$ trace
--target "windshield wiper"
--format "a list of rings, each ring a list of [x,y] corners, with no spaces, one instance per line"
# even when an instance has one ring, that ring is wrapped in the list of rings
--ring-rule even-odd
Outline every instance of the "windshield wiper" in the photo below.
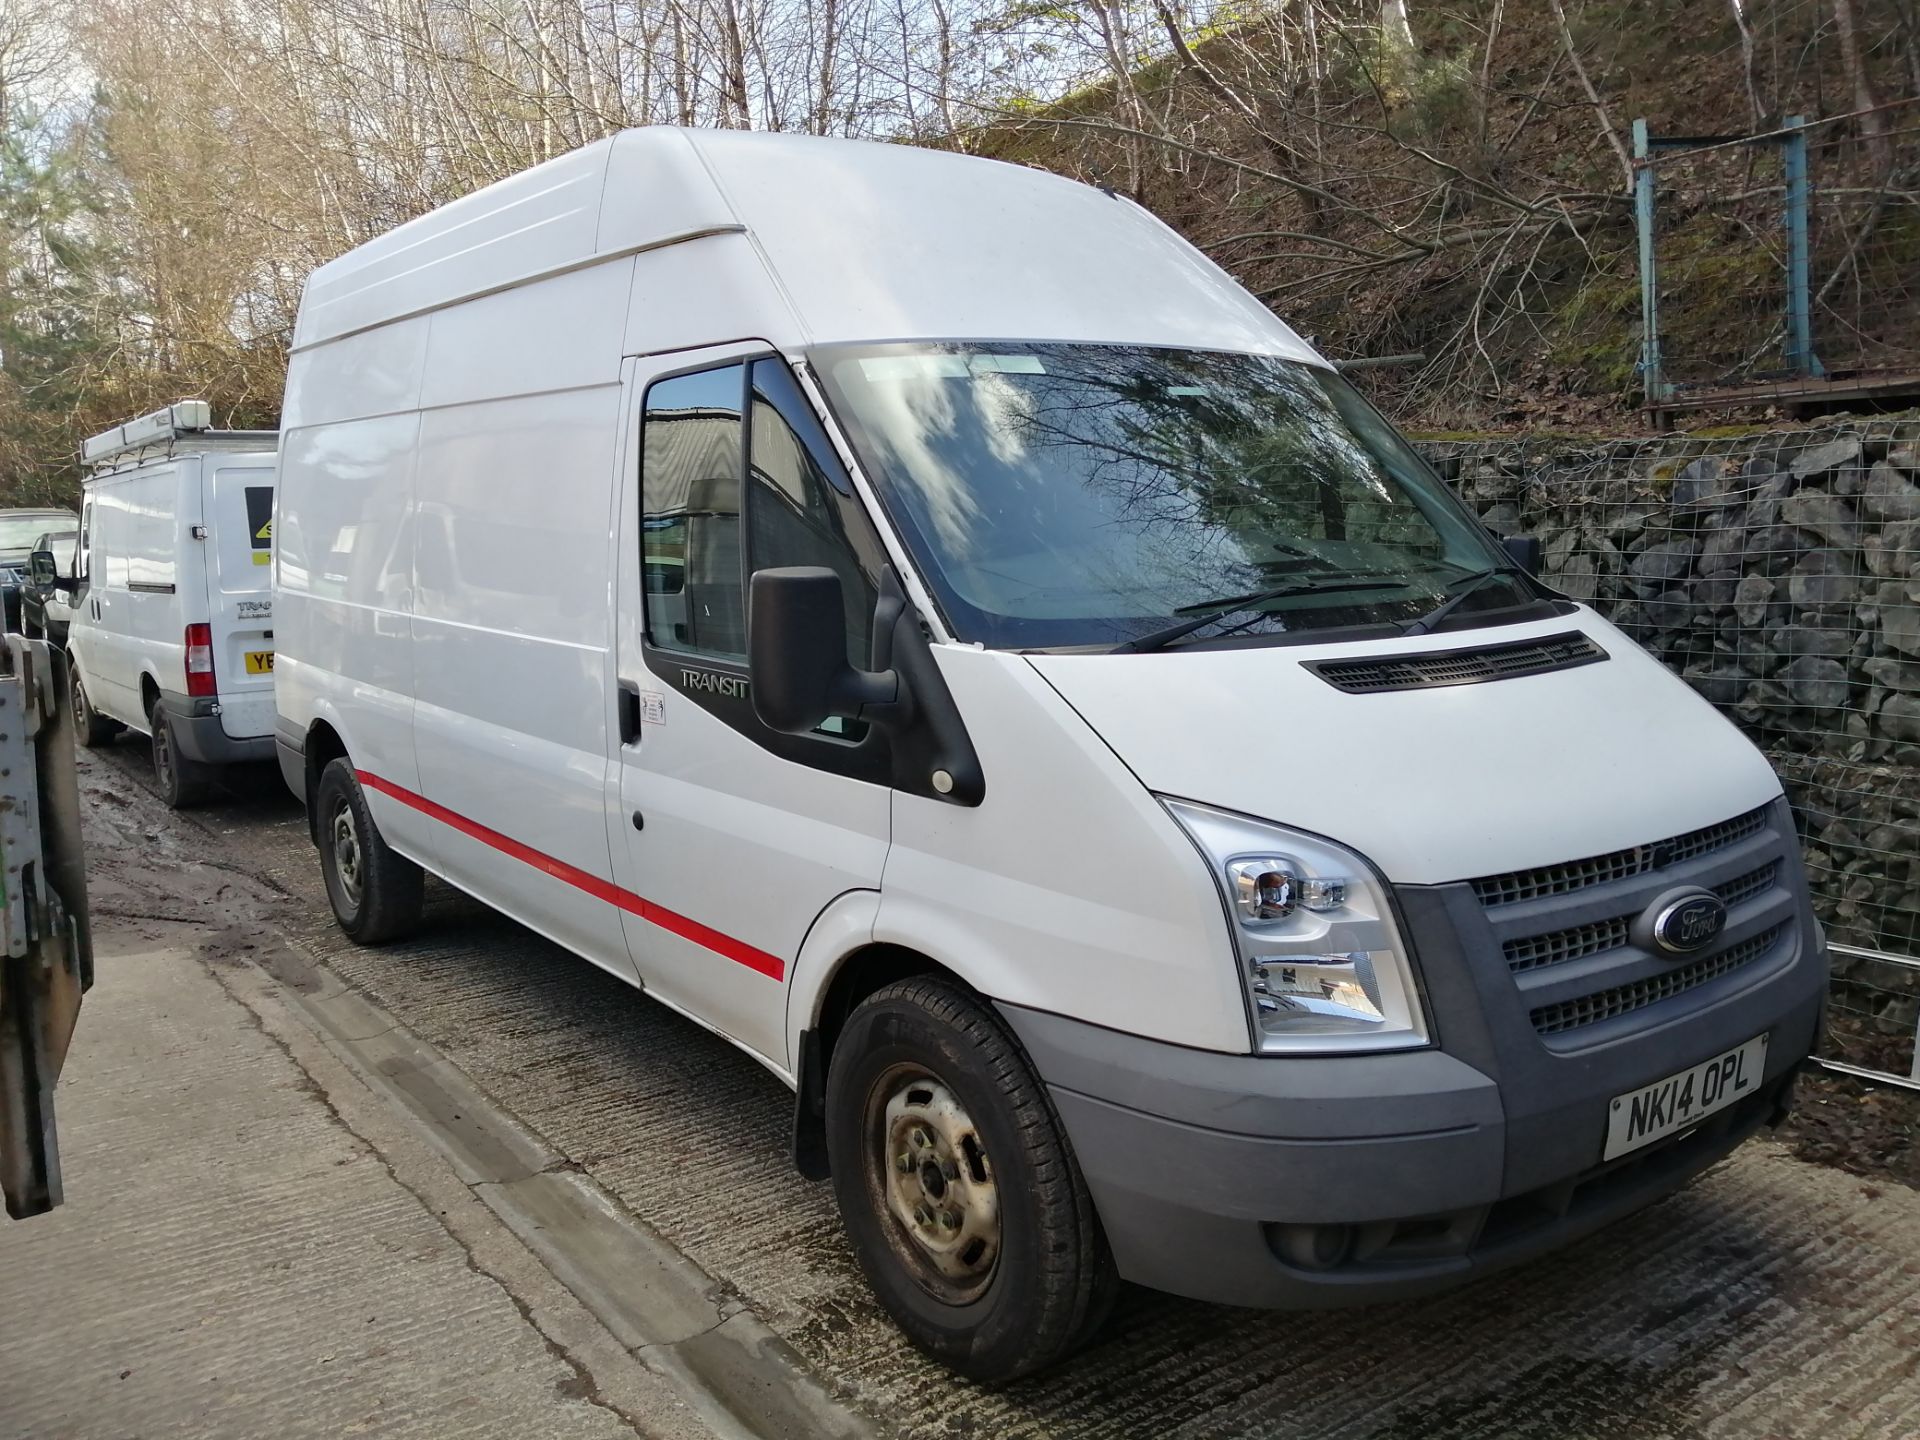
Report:
[[[1475,573],[1456,583],[1462,587],[1437,606],[1410,622],[1403,630],[1404,634],[1421,634],[1430,632],[1459,606],[1494,578],[1508,576],[1517,572],[1501,567],[1494,567]]]
[[[1389,579],[1354,580],[1320,582],[1298,582],[1237,596],[1214,599],[1180,607],[1174,613],[1191,617],[1118,644],[1109,653],[1132,653],[1159,650],[1187,636],[1222,617],[1276,600],[1298,595],[1363,590],[1408,588],[1407,582]]]

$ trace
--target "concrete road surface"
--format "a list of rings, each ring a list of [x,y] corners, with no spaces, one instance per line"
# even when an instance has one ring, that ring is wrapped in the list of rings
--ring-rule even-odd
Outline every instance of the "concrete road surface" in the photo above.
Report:
[[[0,1435],[30,1437],[550,1436],[581,1440],[707,1433],[664,1382],[602,1337],[576,1301],[445,1175],[445,1166],[269,1000],[255,1009],[194,946],[129,951],[110,933],[57,1098],[69,1204],[40,1218],[0,1224]]]
[[[83,766],[101,904],[143,946],[189,946],[228,991],[274,1000],[331,984],[476,1089],[489,1109],[712,1282],[711,1299],[741,1323],[765,1324],[798,1358],[779,1384],[815,1384],[885,1433],[916,1437],[1505,1437],[1910,1436],[1920,1432],[1920,1193],[1805,1164],[1756,1141],[1684,1193],[1566,1252],[1442,1298],[1367,1312],[1259,1315],[1128,1292],[1102,1342],[1052,1374],[995,1393],[955,1380],[908,1349],[867,1295],[825,1188],[799,1180],[786,1162],[789,1098],[775,1080],[731,1047],[504,919],[443,888],[432,890],[430,931],[411,944],[363,952],[332,927],[299,808],[265,775],[190,818],[168,817],[150,794],[145,755],[125,742]],[[371,1433],[600,1433],[594,1426],[687,1423],[686,1393],[630,1345],[584,1345],[612,1301],[577,1271],[549,1305],[576,1298],[573,1333],[529,1332],[513,1301],[452,1255],[440,1273],[430,1216],[420,1217],[418,1284],[386,1290],[395,1348],[372,1357],[336,1338],[360,1307],[328,1296],[356,1294],[381,1268],[339,1234],[378,1201],[375,1188],[329,1217],[310,1214],[283,1188],[267,1206],[216,1196],[215,1244],[232,1232],[297,1256],[314,1335],[270,1331],[283,1369],[302,1354],[301,1384],[254,1434],[297,1428],[301,1414],[362,1418]],[[121,1268],[140,1309],[101,1323],[164,1354],[167,1338],[222,1325],[226,1301],[197,1312],[159,1298],[177,1268],[179,1296],[193,1295],[192,1246],[129,1248],[107,1238],[142,1135],[111,1106],[90,1110],[82,1065],[67,1104],[75,1208],[54,1224],[95,1216],[102,1240],[84,1262],[92,1285]],[[436,1350],[403,1338],[464,1286],[476,1319],[433,1331],[465,1357],[468,1325],[495,1366],[470,1392],[429,1387],[401,1406],[405,1377]],[[0,1415],[41,1417],[22,1433],[138,1433],[121,1410],[90,1412],[101,1424],[64,1432],[55,1369],[10,1359],[0,1344]],[[267,1082],[254,1120],[238,1083],[207,1129],[230,1159],[266,1144],[318,1158],[319,1142],[288,1143],[290,1102]],[[114,1345],[82,1329],[68,1340],[86,1356],[90,1403],[111,1407],[115,1387],[98,1379]],[[308,1009],[288,1003],[285,1024],[325,1057],[343,1053]],[[214,1343],[186,1368],[217,1394],[237,1347]],[[625,1361],[634,1401],[610,1406],[601,1366]],[[16,1286],[7,1231],[0,1230],[0,1324]],[[104,992],[82,1016],[83,1039],[109,1045]],[[161,1061],[115,1054],[131,1117],[133,1078]],[[386,1145],[369,1137],[356,1164],[377,1183]],[[418,1119],[397,1121],[386,1104],[394,1144],[417,1145]],[[485,1190],[442,1172],[440,1183],[470,1203]],[[351,1354],[359,1379],[318,1383]]]

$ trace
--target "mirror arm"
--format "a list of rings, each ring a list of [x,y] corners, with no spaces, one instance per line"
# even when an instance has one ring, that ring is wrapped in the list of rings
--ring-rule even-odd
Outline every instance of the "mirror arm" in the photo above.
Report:
[[[850,669],[844,673],[833,697],[833,712],[837,714],[874,723],[889,723],[902,705],[900,677],[894,670],[864,671]]]
[[[969,808],[982,803],[986,780],[963,719],[939,669],[916,612],[908,602],[895,572],[889,566],[882,574],[875,611],[874,664],[886,663],[899,680],[897,701],[879,711],[864,711],[861,717],[886,726],[892,739],[896,788]]]

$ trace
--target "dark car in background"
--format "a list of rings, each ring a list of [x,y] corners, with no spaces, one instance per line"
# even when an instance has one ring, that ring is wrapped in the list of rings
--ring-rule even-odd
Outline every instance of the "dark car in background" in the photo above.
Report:
[[[4,604],[4,623],[6,631],[17,632],[22,629],[22,601],[27,582],[28,559],[44,535],[77,529],[78,519],[72,512],[56,508],[0,510],[0,599]]]
[[[20,582],[20,618],[22,630],[27,636],[45,638],[61,648],[66,645],[72,612],[53,583],[36,581],[29,572]],[[68,528],[52,530],[37,537],[33,544],[33,552],[48,551],[55,555],[56,575],[64,579],[73,578],[77,546],[77,530]]]

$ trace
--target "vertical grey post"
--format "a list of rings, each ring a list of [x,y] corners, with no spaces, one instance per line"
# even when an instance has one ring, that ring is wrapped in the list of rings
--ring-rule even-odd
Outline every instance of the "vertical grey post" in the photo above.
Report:
[[[1640,366],[1646,403],[1650,407],[1666,397],[1662,378],[1659,333],[1658,294],[1654,241],[1655,172],[1650,160],[1651,149],[1647,121],[1636,117],[1631,128],[1634,163],[1634,199],[1638,244],[1643,329]]]
[[[1784,170],[1784,216],[1787,234],[1787,301],[1785,359],[1790,374],[1814,379],[1825,375],[1812,344],[1809,233],[1810,190],[1804,116],[1785,116],[1783,128],[1790,132],[1781,140]]]

